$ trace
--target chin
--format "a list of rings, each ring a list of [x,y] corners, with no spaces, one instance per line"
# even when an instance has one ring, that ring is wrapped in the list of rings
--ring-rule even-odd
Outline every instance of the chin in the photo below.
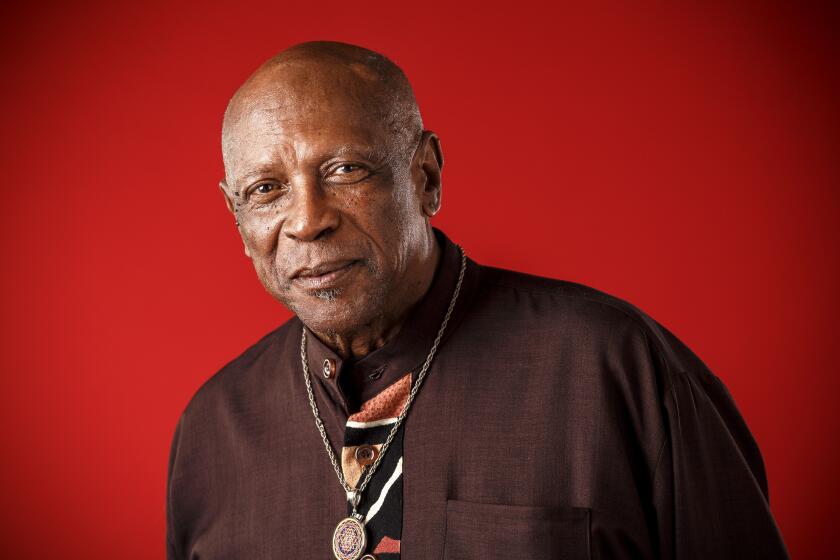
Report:
[[[377,299],[370,294],[360,297],[352,291],[339,288],[313,291],[284,304],[309,328],[319,333],[351,333],[370,323],[380,312]]]

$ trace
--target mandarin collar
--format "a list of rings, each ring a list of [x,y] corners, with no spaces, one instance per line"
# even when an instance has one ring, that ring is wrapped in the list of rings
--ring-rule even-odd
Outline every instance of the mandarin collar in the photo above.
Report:
[[[339,385],[339,379],[343,383],[352,383],[362,403],[407,374],[412,373],[414,378],[427,357],[449,305],[456,285],[460,269],[460,249],[441,230],[433,229],[441,250],[441,257],[431,284],[426,293],[410,312],[402,327],[395,337],[383,346],[356,360],[344,360],[315,336],[307,329],[307,351],[308,363],[311,374],[326,390],[335,402],[343,406],[345,415],[350,415],[348,402]],[[441,342],[441,346],[456,329],[470,302],[477,286],[479,266],[467,257],[467,266],[458,299]],[[330,370],[329,378],[325,374],[326,363]],[[342,376],[352,376],[351,380],[343,380]]]

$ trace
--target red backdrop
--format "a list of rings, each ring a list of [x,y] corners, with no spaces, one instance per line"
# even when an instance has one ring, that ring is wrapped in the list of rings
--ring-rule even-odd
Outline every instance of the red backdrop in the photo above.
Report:
[[[480,262],[583,282],[633,302],[683,338],[729,386],[765,454],[774,513],[795,558],[828,558],[834,551],[837,489],[837,326],[840,91],[835,54],[838,13],[815,4],[784,9],[766,2],[663,5],[610,2],[586,9],[521,2],[496,8],[486,3],[272,2],[5,4],[2,9],[2,192],[3,196],[2,359],[0,552],[4,558],[162,558],[167,451],[177,417],[198,385],[289,314],[260,288],[216,185],[222,173],[219,148],[220,116],[231,93],[262,60],[297,41],[326,38],[354,42],[388,54],[404,68],[415,86],[426,125],[440,134],[445,155],[443,210],[435,222]]]

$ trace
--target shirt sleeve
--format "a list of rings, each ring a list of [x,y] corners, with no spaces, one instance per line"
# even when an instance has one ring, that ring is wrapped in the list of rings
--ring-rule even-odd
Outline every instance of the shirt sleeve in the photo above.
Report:
[[[767,560],[790,558],[770,510],[767,480],[760,451],[732,397],[721,381],[689,350],[663,328],[664,333],[658,333],[660,342],[664,342],[663,357],[667,377],[663,397],[666,434],[653,475],[653,498],[658,526],[660,558],[673,560],[761,558]]]

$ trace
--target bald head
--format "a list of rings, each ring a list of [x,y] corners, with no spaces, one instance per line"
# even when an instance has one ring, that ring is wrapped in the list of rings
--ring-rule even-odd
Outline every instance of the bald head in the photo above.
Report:
[[[298,44],[283,51],[267,61],[257,69],[233,96],[224,115],[222,145],[226,170],[240,140],[242,129],[255,117],[271,110],[281,122],[312,118],[327,111],[338,119],[356,120],[381,127],[390,137],[398,151],[404,154],[417,145],[424,127],[410,83],[400,68],[390,60],[379,53],[357,46],[340,42],[318,41]]]

